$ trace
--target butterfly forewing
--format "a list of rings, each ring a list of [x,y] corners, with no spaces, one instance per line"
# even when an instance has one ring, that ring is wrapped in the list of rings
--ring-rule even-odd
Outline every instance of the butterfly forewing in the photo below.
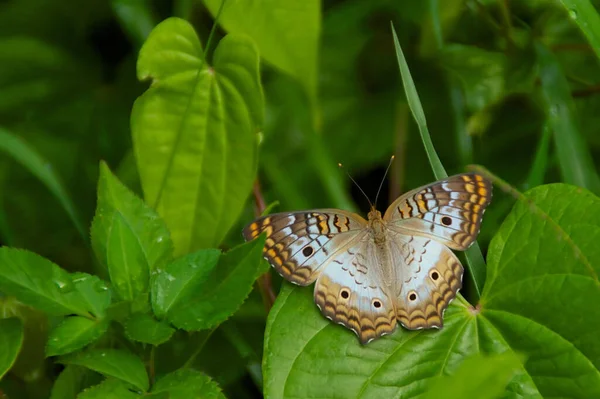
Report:
[[[274,268],[286,279],[298,285],[308,285],[315,281],[321,268],[334,253],[338,249],[343,247],[356,238],[359,233],[365,229],[366,221],[358,215],[342,211],[325,209],[293,213],[279,213],[259,218],[244,228],[243,233],[246,240],[253,239],[266,232],[267,237],[263,253],[265,257]]]
[[[478,174],[461,174],[446,179],[414,190],[405,194],[392,203],[383,217],[390,229],[409,235],[413,234],[433,238],[455,250],[465,250],[474,242],[479,232],[483,213],[491,201],[492,193],[491,182]]]

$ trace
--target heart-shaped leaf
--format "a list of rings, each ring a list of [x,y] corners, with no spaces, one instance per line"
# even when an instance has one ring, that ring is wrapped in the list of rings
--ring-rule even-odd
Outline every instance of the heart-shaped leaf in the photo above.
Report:
[[[297,79],[303,86],[312,101],[316,100],[317,86],[317,61],[321,20],[321,9],[320,2],[315,0],[293,0],[283,1],[264,0],[225,2],[221,15],[218,14],[223,0],[203,0],[207,7],[215,17],[219,16],[219,22],[231,33],[247,34],[256,42],[262,57],[269,62]]]
[[[600,396],[600,350],[596,333],[600,328],[596,305],[600,302],[600,288],[597,277],[600,254],[600,199],[583,189],[562,184],[537,187],[526,194],[526,199],[515,206],[490,245],[488,277],[480,305],[472,307],[460,296],[447,308],[444,329],[409,332],[400,327],[395,333],[362,347],[351,332],[324,319],[312,302],[312,288],[295,288],[285,285],[269,317],[265,345],[264,389],[267,398],[291,397],[302,398],[331,397],[395,397],[410,398],[423,394],[438,376],[454,374],[466,357],[480,354],[487,355],[515,352],[524,354],[526,360],[519,364],[505,390],[508,397],[567,396],[581,399]]]
[[[134,148],[145,198],[163,217],[171,233],[177,256],[203,248],[218,246],[240,214],[251,189],[256,170],[257,156],[257,131],[262,122],[263,100],[259,77],[259,58],[254,44],[246,37],[228,35],[219,44],[213,56],[213,66],[208,65],[200,42],[192,26],[182,19],[171,18],[164,21],[153,30],[140,52],[137,69],[139,79],[153,79],[150,89],[137,100],[133,108],[131,122]]]

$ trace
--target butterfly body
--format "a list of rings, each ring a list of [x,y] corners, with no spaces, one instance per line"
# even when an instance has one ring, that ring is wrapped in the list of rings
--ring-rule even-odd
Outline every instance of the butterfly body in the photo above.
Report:
[[[491,199],[491,183],[478,174],[464,174],[451,177],[405,194],[392,203],[383,216],[374,207],[370,210],[367,220],[354,213],[335,209],[325,209],[269,215],[256,220],[243,229],[246,240],[253,239],[264,232],[267,236],[263,252],[265,257],[282,276],[293,283],[304,286],[315,282],[314,299],[317,306],[326,317],[353,330],[363,344],[393,331],[400,322],[406,329],[439,328],[443,327],[443,313],[462,285],[463,268],[458,259],[450,249],[464,250],[470,246],[477,236],[483,212]]]

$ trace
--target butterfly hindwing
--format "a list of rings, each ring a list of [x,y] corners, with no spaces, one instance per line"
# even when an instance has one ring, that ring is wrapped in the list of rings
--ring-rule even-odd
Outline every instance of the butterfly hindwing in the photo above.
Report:
[[[392,203],[384,215],[384,219],[390,228],[398,232],[409,235],[414,234],[433,238],[455,250],[465,250],[474,242],[479,232],[482,216],[491,199],[492,193],[491,182],[478,174],[471,173],[452,176],[432,184],[416,189],[405,194]]]
[[[390,248],[397,272],[397,278],[398,294],[395,300],[396,315],[399,322],[407,329],[438,328],[443,327],[443,314],[448,305],[455,297],[462,284],[463,268],[460,262],[454,253],[444,245],[430,238],[417,236],[404,236],[397,234],[390,243]]]
[[[318,277],[314,291],[314,299],[321,312],[328,318],[354,331],[358,336],[361,343],[365,344],[385,334],[390,333],[396,328],[396,317],[392,298],[386,291],[387,286],[378,271],[377,254],[376,246],[366,232],[363,237],[359,237],[353,244],[340,251],[330,259]]]
[[[244,228],[243,233],[246,240],[253,239],[266,232],[267,237],[263,251],[264,256],[275,269],[287,280],[298,285],[308,285],[315,281],[322,266],[334,253],[335,249],[342,247],[356,237],[365,227],[366,221],[359,216],[348,212],[326,209],[292,213],[278,213],[259,218]]]

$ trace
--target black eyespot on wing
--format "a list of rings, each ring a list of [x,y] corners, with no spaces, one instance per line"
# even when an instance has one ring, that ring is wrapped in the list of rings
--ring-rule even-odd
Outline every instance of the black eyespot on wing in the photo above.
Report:
[[[438,272],[434,270],[434,271],[431,272],[430,276],[432,280],[436,281],[439,277],[439,276]]]
[[[411,301],[415,301],[417,298],[417,296],[415,292],[411,292],[408,296],[409,300]]]
[[[380,301],[376,300],[373,302],[373,306],[376,308],[380,308],[382,305]]]
[[[303,255],[306,257],[308,257],[312,255],[314,251],[312,247],[310,246],[306,246],[302,251]]]
[[[448,226],[452,224],[452,219],[450,217],[446,216],[444,216],[443,218],[442,216],[441,222],[446,226]]]
[[[346,299],[349,298],[349,292],[346,290],[342,290],[340,294],[342,298]]]

